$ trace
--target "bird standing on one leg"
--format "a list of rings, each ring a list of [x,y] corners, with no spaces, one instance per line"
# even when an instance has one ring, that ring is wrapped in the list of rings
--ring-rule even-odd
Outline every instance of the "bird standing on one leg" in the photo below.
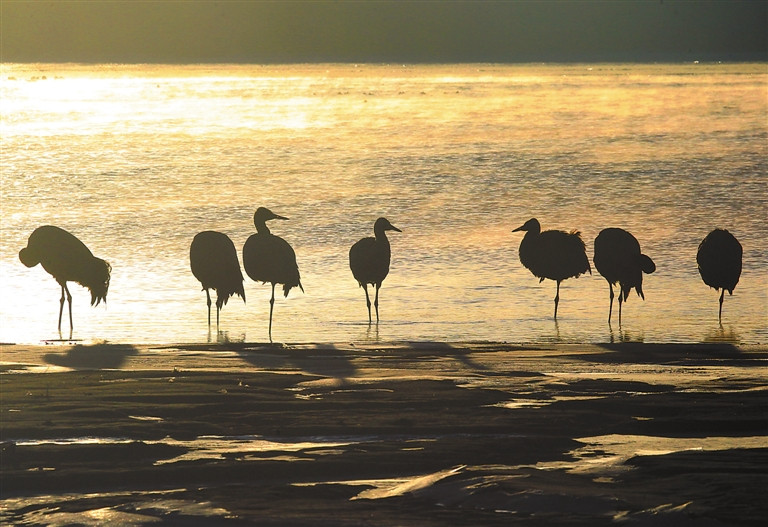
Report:
[[[29,268],[40,263],[46,271],[54,277],[61,287],[62,291],[58,324],[58,331],[61,339],[61,324],[65,297],[68,302],[70,325],[70,340],[73,332],[72,309],[72,297],[67,286],[67,281],[74,281],[89,289],[91,296],[91,305],[95,306],[106,299],[110,281],[111,266],[104,260],[94,257],[90,250],[76,237],[65,230],[58,227],[48,225],[36,228],[28,239],[28,245],[19,252],[20,261]]]
[[[540,223],[534,217],[512,232],[527,231],[519,247],[519,256],[521,263],[542,281],[546,278],[557,281],[557,291],[554,301],[555,305],[554,316],[556,320],[559,301],[560,282],[568,278],[577,277],[584,273],[591,271],[584,243],[578,231],[567,232],[556,230],[541,231]]]
[[[388,274],[390,265],[391,253],[390,244],[385,232],[389,230],[399,232],[403,232],[392,225],[386,218],[379,217],[374,224],[374,231],[375,237],[367,237],[357,241],[349,250],[349,264],[354,277],[365,292],[369,318],[369,325],[372,321],[371,312],[371,303],[367,288],[367,284],[373,284],[375,288],[375,297],[374,304],[378,323],[379,319],[378,300],[381,284]]]
[[[275,214],[266,208],[259,206],[254,215],[254,222],[257,232],[248,238],[243,248],[243,265],[247,275],[253,280],[272,284],[272,292],[270,302],[269,329],[270,343],[272,339],[271,335],[275,285],[279,283],[283,285],[284,294],[287,298],[290,289],[297,286],[303,291],[295,253],[291,246],[283,239],[272,234],[266,225],[266,221],[276,219],[285,220],[289,219]]]
[[[722,289],[719,301],[719,321],[722,322],[722,309],[725,290],[731,295],[739,280],[742,268],[742,261],[743,249],[739,241],[727,230],[718,228],[710,232],[702,241],[699,246],[696,259],[700,275],[705,284],[717,290]]]
[[[213,289],[217,291],[216,310],[216,328],[219,328],[220,311],[231,296],[238,294],[245,303],[244,280],[241,270],[235,245],[227,235],[214,231],[204,231],[196,234],[190,246],[190,264],[192,273],[201,283],[203,289],[206,293],[208,310],[208,326],[210,332],[211,320],[211,300],[209,289]]]
[[[636,289],[637,294],[644,300],[644,294],[642,289],[643,273],[649,274],[654,272],[656,267],[653,261],[647,256],[641,253],[640,245],[636,238],[626,230],[618,228],[606,228],[599,233],[594,242],[594,252],[593,261],[597,270],[609,283],[610,299],[608,322],[610,326],[614,296],[613,285],[618,283],[620,288],[619,297],[619,326],[621,326],[622,303],[626,301],[632,288]]]

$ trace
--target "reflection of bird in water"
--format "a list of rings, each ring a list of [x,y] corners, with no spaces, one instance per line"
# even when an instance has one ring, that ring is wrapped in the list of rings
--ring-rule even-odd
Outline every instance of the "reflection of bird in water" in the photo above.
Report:
[[[557,230],[549,230],[542,232],[538,219],[532,218],[520,227],[516,228],[513,232],[522,231],[527,231],[519,247],[519,256],[521,263],[542,281],[546,278],[557,281],[557,292],[554,299],[555,305],[554,316],[556,320],[559,300],[560,283],[567,278],[576,277],[591,270],[587,256],[584,243],[579,232],[575,231],[569,233]]]
[[[204,231],[195,235],[190,247],[190,262],[192,273],[201,283],[207,297],[208,315],[208,325],[210,330],[211,320],[211,300],[209,289],[215,289],[217,294],[216,307],[216,326],[219,327],[219,312],[232,295],[238,294],[245,302],[245,294],[243,284],[244,279],[241,271],[236,249],[231,239],[225,234],[214,231]]]
[[[369,319],[371,323],[371,303],[367,288],[367,284],[373,284],[375,288],[375,298],[374,302],[378,323],[379,319],[378,300],[379,290],[383,281],[389,273],[391,254],[390,244],[385,232],[389,230],[403,232],[391,224],[386,218],[379,217],[374,224],[374,231],[375,237],[362,238],[351,247],[349,253],[349,264],[354,277],[365,291]]]
[[[266,225],[266,221],[276,219],[287,220],[288,218],[277,215],[266,208],[259,206],[254,215],[254,222],[257,232],[248,238],[243,248],[243,266],[247,274],[252,280],[272,284],[272,292],[270,302],[269,337],[271,342],[272,315],[273,311],[275,284],[283,284],[284,295],[287,297],[291,288],[298,286],[303,291],[295,253],[291,246],[283,239],[272,234]]]
[[[620,288],[619,297],[619,326],[621,326],[622,303],[627,300],[631,289],[635,288],[638,295],[644,299],[644,294],[642,289],[643,273],[649,274],[654,272],[656,267],[653,261],[647,256],[641,253],[639,242],[633,235],[624,229],[616,228],[606,228],[599,233],[594,242],[594,255],[593,259],[596,269],[609,282],[610,296],[610,301],[608,321],[610,325],[614,295],[613,285],[618,283]]]
[[[724,296],[726,289],[731,295],[739,280],[742,268],[742,258],[743,250],[741,244],[727,229],[714,229],[702,241],[699,246],[696,258],[700,275],[705,284],[717,290],[722,289],[719,301],[719,320],[721,321]]]
[[[90,250],[75,236],[59,227],[51,226],[42,226],[34,230],[28,240],[28,245],[19,252],[20,261],[29,268],[40,263],[47,272],[53,276],[62,288],[58,326],[58,330],[61,338],[61,323],[65,298],[69,303],[70,339],[72,338],[73,325],[72,316],[72,297],[67,286],[67,281],[74,281],[89,289],[91,296],[91,305],[98,305],[101,301],[105,302],[110,280],[111,266],[104,260],[94,257]]]

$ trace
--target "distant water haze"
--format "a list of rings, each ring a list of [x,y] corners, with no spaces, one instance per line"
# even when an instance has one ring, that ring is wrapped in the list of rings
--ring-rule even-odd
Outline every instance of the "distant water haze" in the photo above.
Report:
[[[150,343],[197,342],[208,340],[206,295],[189,269],[189,245],[197,232],[214,229],[230,235],[242,260],[242,245],[254,231],[253,213],[260,205],[291,219],[270,226],[295,249],[304,289],[276,299],[273,330],[274,341],[465,340],[596,342],[627,340],[690,342],[721,339],[747,344],[768,342],[767,110],[765,64],[383,65],[244,65],[150,66],[3,64],[0,76],[2,151],[2,236],[0,240],[0,341],[32,343],[55,337],[61,287],[40,268],[27,269],[17,257],[34,228],[48,223],[67,229],[113,266],[106,307],[90,308],[88,291],[72,284],[74,337],[89,341]],[[622,327],[608,327],[608,286],[598,272],[562,283],[557,323],[551,318],[555,283],[540,283],[519,263],[518,249],[522,236],[511,231],[535,216],[545,229],[581,230],[591,263],[594,237],[605,227],[621,227],[633,233],[658,270],[644,279],[645,302],[633,294],[623,307]],[[380,324],[369,326],[364,296],[348,267],[348,250],[357,239],[373,235],[372,223],[382,215],[404,232],[390,237],[393,263],[380,291]],[[743,274],[733,296],[725,296],[722,326],[718,324],[718,293],[704,285],[696,269],[697,244],[715,227],[728,228],[744,246]],[[220,312],[224,339],[267,341],[270,286],[246,280],[247,305],[234,298]]]

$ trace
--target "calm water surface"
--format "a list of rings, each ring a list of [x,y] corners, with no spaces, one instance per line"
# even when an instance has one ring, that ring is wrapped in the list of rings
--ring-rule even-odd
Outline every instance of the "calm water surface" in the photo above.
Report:
[[[2,122],[2,237],[0,241],[0,341],[32,343],[56,337],[60,287],[39,267],[27,270],[16,256],[36,226],[52,223],[71,231],[114,267],[107,307],[90,308],[88,291],[73,284],[75,337],[89,341],[155,343],[207,341],[205,295],[189,270],[188,247],[196,232],[212,229],[228,233],[239,250],[253,231],[252,214],[261,205],[291,219],[272,223],[272,232],[288,240],[296,251],[306,293],[296,290],[276,300],[273,336],[277,341],[468,340],[597,342],[620,340],[692,342],[721,339],[743,343],[768,342],[767,111],[768,71],[765,64],[711,65],[505,65],[103,66],[3,64],[0,79]],[[631,230],[657,265],[657,272],[645,278],[645,302],[634,295],[625,306],[622,328],[607,325],[608,285],[597,273],[563,282],[558,323],[552,317],[555,282],[540,282],[519,264],[517,249],[523,235],[510,232],[533,216],[546,228],[582,231],[591,261],[593,240],[602,228],[613,226]],[[371,235],[373,221],[383,215],[404,232],[392,234],[392,270],[381,291],[381,325],[368,327],[364,296],[348,269],[347,250],[360,237]],[[717,323],[717,293],[701,283],[694,260],[698,243],[714,227],[728,228],[744,245],[744,272],[733,296],[726,297],[722,327]],[[270,288],[246,279],[247,304],[234,297],[221,313],[224,339],[266,341]]]

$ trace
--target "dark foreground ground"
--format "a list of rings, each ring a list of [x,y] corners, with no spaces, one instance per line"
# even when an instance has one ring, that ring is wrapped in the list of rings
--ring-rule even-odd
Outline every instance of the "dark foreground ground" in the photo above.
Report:
[[[2,472],[0,480],[0,523],[31,525],[306,525],[321,526],[636,525],[669,526],[763,525],[768,513],[768,351],[765,347],[739,348],[727,344],[673,345],[646,344],[529,346],[482,344],[407,343],[372,345],[296,345],[222,344],[163,347],[116,345],[70,346],[5,346],[0,349]]]

